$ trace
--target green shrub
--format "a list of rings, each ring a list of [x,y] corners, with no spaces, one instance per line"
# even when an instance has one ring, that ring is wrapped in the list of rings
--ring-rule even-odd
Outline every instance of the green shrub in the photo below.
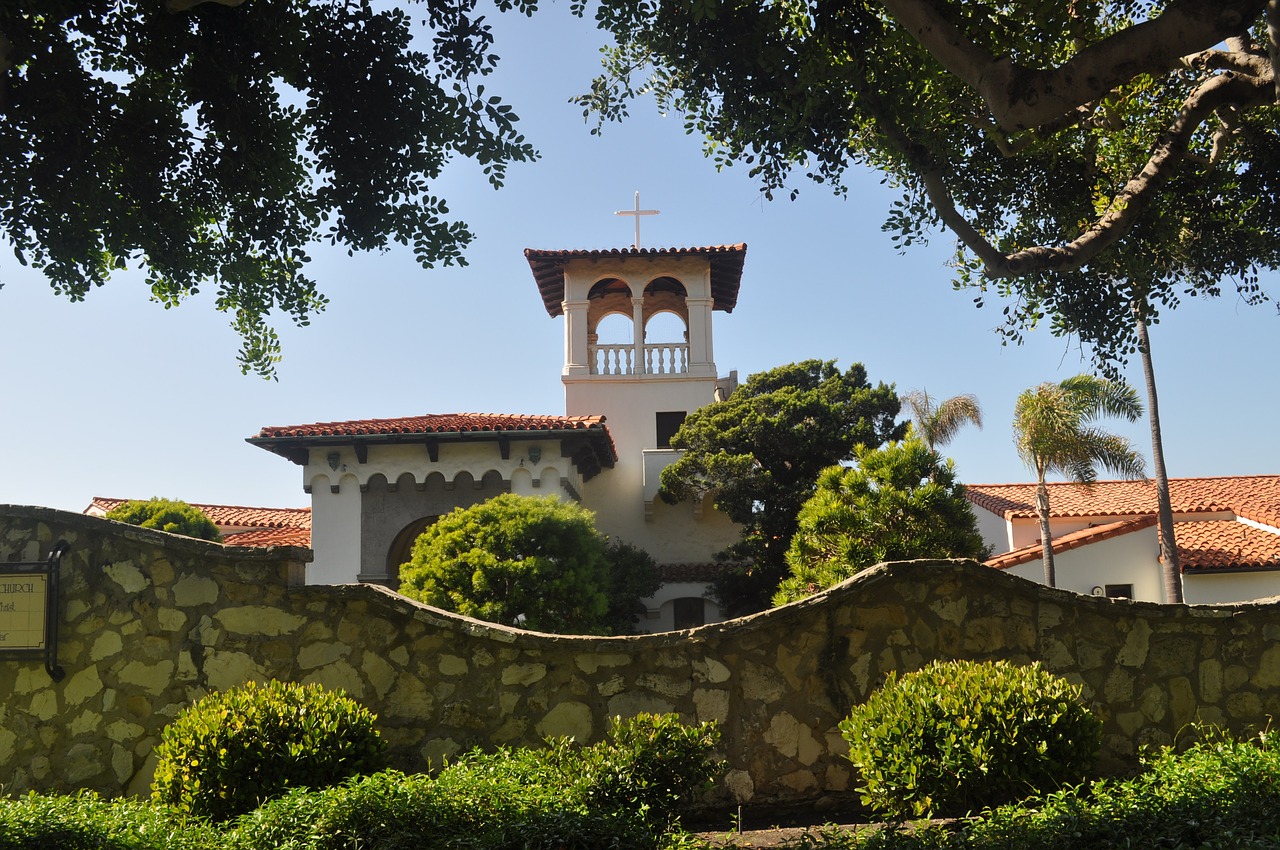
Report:
[[[220,835],[206,824],[189,820],[168,807],[149,805],[133,799],[106,801],[91,793],[86,792],[74,796],[29,794],[18,798],[0,798],[0,850],[217,850],[220,846]]]
[[[1034,665],[1022,668],[1005,662],[985,663],[957,661],[934,663],[921,670],[899,676],[891,672],[885,683],[839,725],[850,746],[849,757],[862,775],[864,804],[896,818],[959,815],[979,808],[1002,804],[1083,780],[1095,763],[1101,740],[1101,723],[1080,701],[1080,689]]]
[[[1280,753],[1264,735],[1252,742],[1231,741],[1214,735],[1181,753],[1166,747],[1144,761],[1142,773],[1132,779],[1096,781],[1089,786],[1055,793],[1031,806],[1006,806],[987,813],[966,827],[966,847],[976,850],[1108,850],[1124,848],[1192,848],[1232,850],[1271,850],[1280,845]]]
[[[604,540],[595,529],[593,513],[574,503],[507,493],[467,508],[458,508],[441,517],[418,538],[412,550],[411,560],[400,568],[400,593],[439,608],[488,621],[546,632],[586,634],[607,632],[608,591],[611,582]]]
[[[866,568],[888,561],[943,558],[973,558],[981,561],[988,555],[972,510],[950,460],[945,461],[917,437],[875,448],[859,445],[854,450],[857,467],[831,466],[818,476],[813,494],[802,506],[796,518],[796,530],[786,557],[790,573],[780,584],[772,599],[775,606],[788,604],[840,583]]]
[[[152,788],[155,798],[181,809],[219,822],[256,808],[259,804],[298,786],[321,788],[381,767],[385,743],[374,727],[375,715],[341,693],[328,691],[317,685],[298,685],[273,681],[261,686],[253,682],[208,696],[180,713],[166,729],[156,750],[157,762]]]
[[[320,791],[297,791],[270,802],[238,820],[231,845],[236,850],[336,850],[357,847],[375,847],[381,850],[518,850],[557,850],[561,848],[616,848],[620,850],[653,850],[678,808],[711,779],[717,767],[708,756],[718,736],[712,723],[684,728],[674,716],[643,716],[630,720],[613,722],[608,740],[583,748],[566,739],[549,740],[547,748],[468,752],[430,777],[385,772]]]
[[[654,828],[665,829],[674,825],[681,808],[693,802],[699,793],[709,787],[722,769],[722,765],[711,757],[720,736],[719,728],[711,722],[686,727],[674,714],[655,715],[643,713],[630,719],[612,718],[607,741],[593,747],[588,755],[591,768],[589,798],[594,804],[609,809],[635,811]]]
[[[297,790],[242,817],[229,837],[228,850],[349,850],[368,847],[384,850],[557,850],[561,848],[615,848],[619,850],[652,850],[656,839],[635,820],[585,808],[575,799],[557,797],[550,785],[529,785],[502,770],[475,769],[476,765],[448,779],[384,772],[319,791]]]
[[[105,518],[138,526],[216,542],[221,541],[222,537],[216,525],[200,510],[184,502],[159,498],[147,500],[136,500],[123,502],[105,514]]]
[[[1142,773],[1126,780],[1102,780],[982,812],[979,816],[948,825],[888,824],[885,829],[852,831],[830,827],[791,846],[794,850],[1134,850],[1138,848],[1183,848],[1187,850],[1273,850],[1280,845],[1280,752],[1265,735],[1250,742],[1237,742],[1211,736],[1182,753],[1166,747],[1144,761]],[[706,844],[686,843],[682,850],[710,850]],[[749,846],[728,842],[725,849]]]

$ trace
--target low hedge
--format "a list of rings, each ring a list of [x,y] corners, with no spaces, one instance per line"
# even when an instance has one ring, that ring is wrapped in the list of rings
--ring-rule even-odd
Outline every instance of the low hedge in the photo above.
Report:
[[[644,715],[612,723],[608,740],[584,748],[567,739],[553,739],[542,749],[502,749],[493,753],[469,752],[431,776],[385,772],[320,791],[295,791],[244,816],[234,828],[233,850],[346,850],[373,846],[382,850],[556,850],[560,848],[615,848],[619,850],[654,850],[677,825],[679,809],[708,785],[721,766],[710,757],[719,735],[714,724],[682,725],[674,715]]]
[[[80,794],[47,796],[30,794],[15,798],[0,797],[0,850],[217,850],[223,846],[223,835],[205,822],[188,818],[170,807],[131,799],[107,801],[90,792]]]

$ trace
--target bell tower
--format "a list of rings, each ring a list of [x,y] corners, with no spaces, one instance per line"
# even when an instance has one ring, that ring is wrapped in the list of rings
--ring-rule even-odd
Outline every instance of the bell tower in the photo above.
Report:
[[[685,415],[732,391],[735,376],[719,379],[713,351],[712,316],[715,311],[729,313],[736,305],[746,249],[745,244],[697,248],[524,251],[550,317],[565,316],[563,381],[568,416],[603,415],[619,456],[616,468],[586,485],[591,497],[583,499],[597,514],[597,524],[605,532],[649,550],[662,563],[661,550],[670,548],[669,558],[706,560],[734,538],[698,533],[708,545],[678,546],[671,540],[674,528],[655,529],[655,514],[675,509],[656,501],[660,470],[679,456],[667,443]],[[693,513],[693,522],[702,520],[702,505],[675,507]]]

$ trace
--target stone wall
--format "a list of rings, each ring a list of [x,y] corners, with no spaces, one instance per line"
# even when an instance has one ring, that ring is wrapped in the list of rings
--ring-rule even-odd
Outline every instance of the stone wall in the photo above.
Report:
[[[530,745],[551,734],[596,741],[611,715],[673,710],[689,720],[718,720],[724,728],[723,753],[730,766],[722,795],[754,803],[795,801],[848,790],[853,783],[835,724],[890,670],[910,670],[936,658],[1035,660],[1081,684],[1105,723],[1105,751],[1110,767],[1123,767],[1141,743],[1167,741],[1196,718],[1240,729],[1262,725],[1280,709],[1280,607],[1275,603],[1211,607],[1170,607],[1079,596],[1042,587],[969,562],[913,562],[879,566],[830,591],[775,611],[682,633],[621,638],[546,636],[490,625],[440,612],[373,586],[307,586],[298,581],[308,550],[224,547],[47,509],[0,507],[0,560],[34,560],[63,538],[72,546],[64,562],[59,660],[68,675],[53,683],[39,661],[0,661],[0,771],[5,793],[93,788],[110,794],[147,792],[151,752],[164,726],[181,708],[211,690],[268,677],[340,687],[376,711],[399,766],[410,770],[473,746]]]

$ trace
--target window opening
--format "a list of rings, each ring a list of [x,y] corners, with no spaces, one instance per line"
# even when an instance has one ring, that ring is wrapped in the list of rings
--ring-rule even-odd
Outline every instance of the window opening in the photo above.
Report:
[[[664,449],[670,448],[671,439],[687,417],[687,412],[683,411],[656,412],[656,447]]]

